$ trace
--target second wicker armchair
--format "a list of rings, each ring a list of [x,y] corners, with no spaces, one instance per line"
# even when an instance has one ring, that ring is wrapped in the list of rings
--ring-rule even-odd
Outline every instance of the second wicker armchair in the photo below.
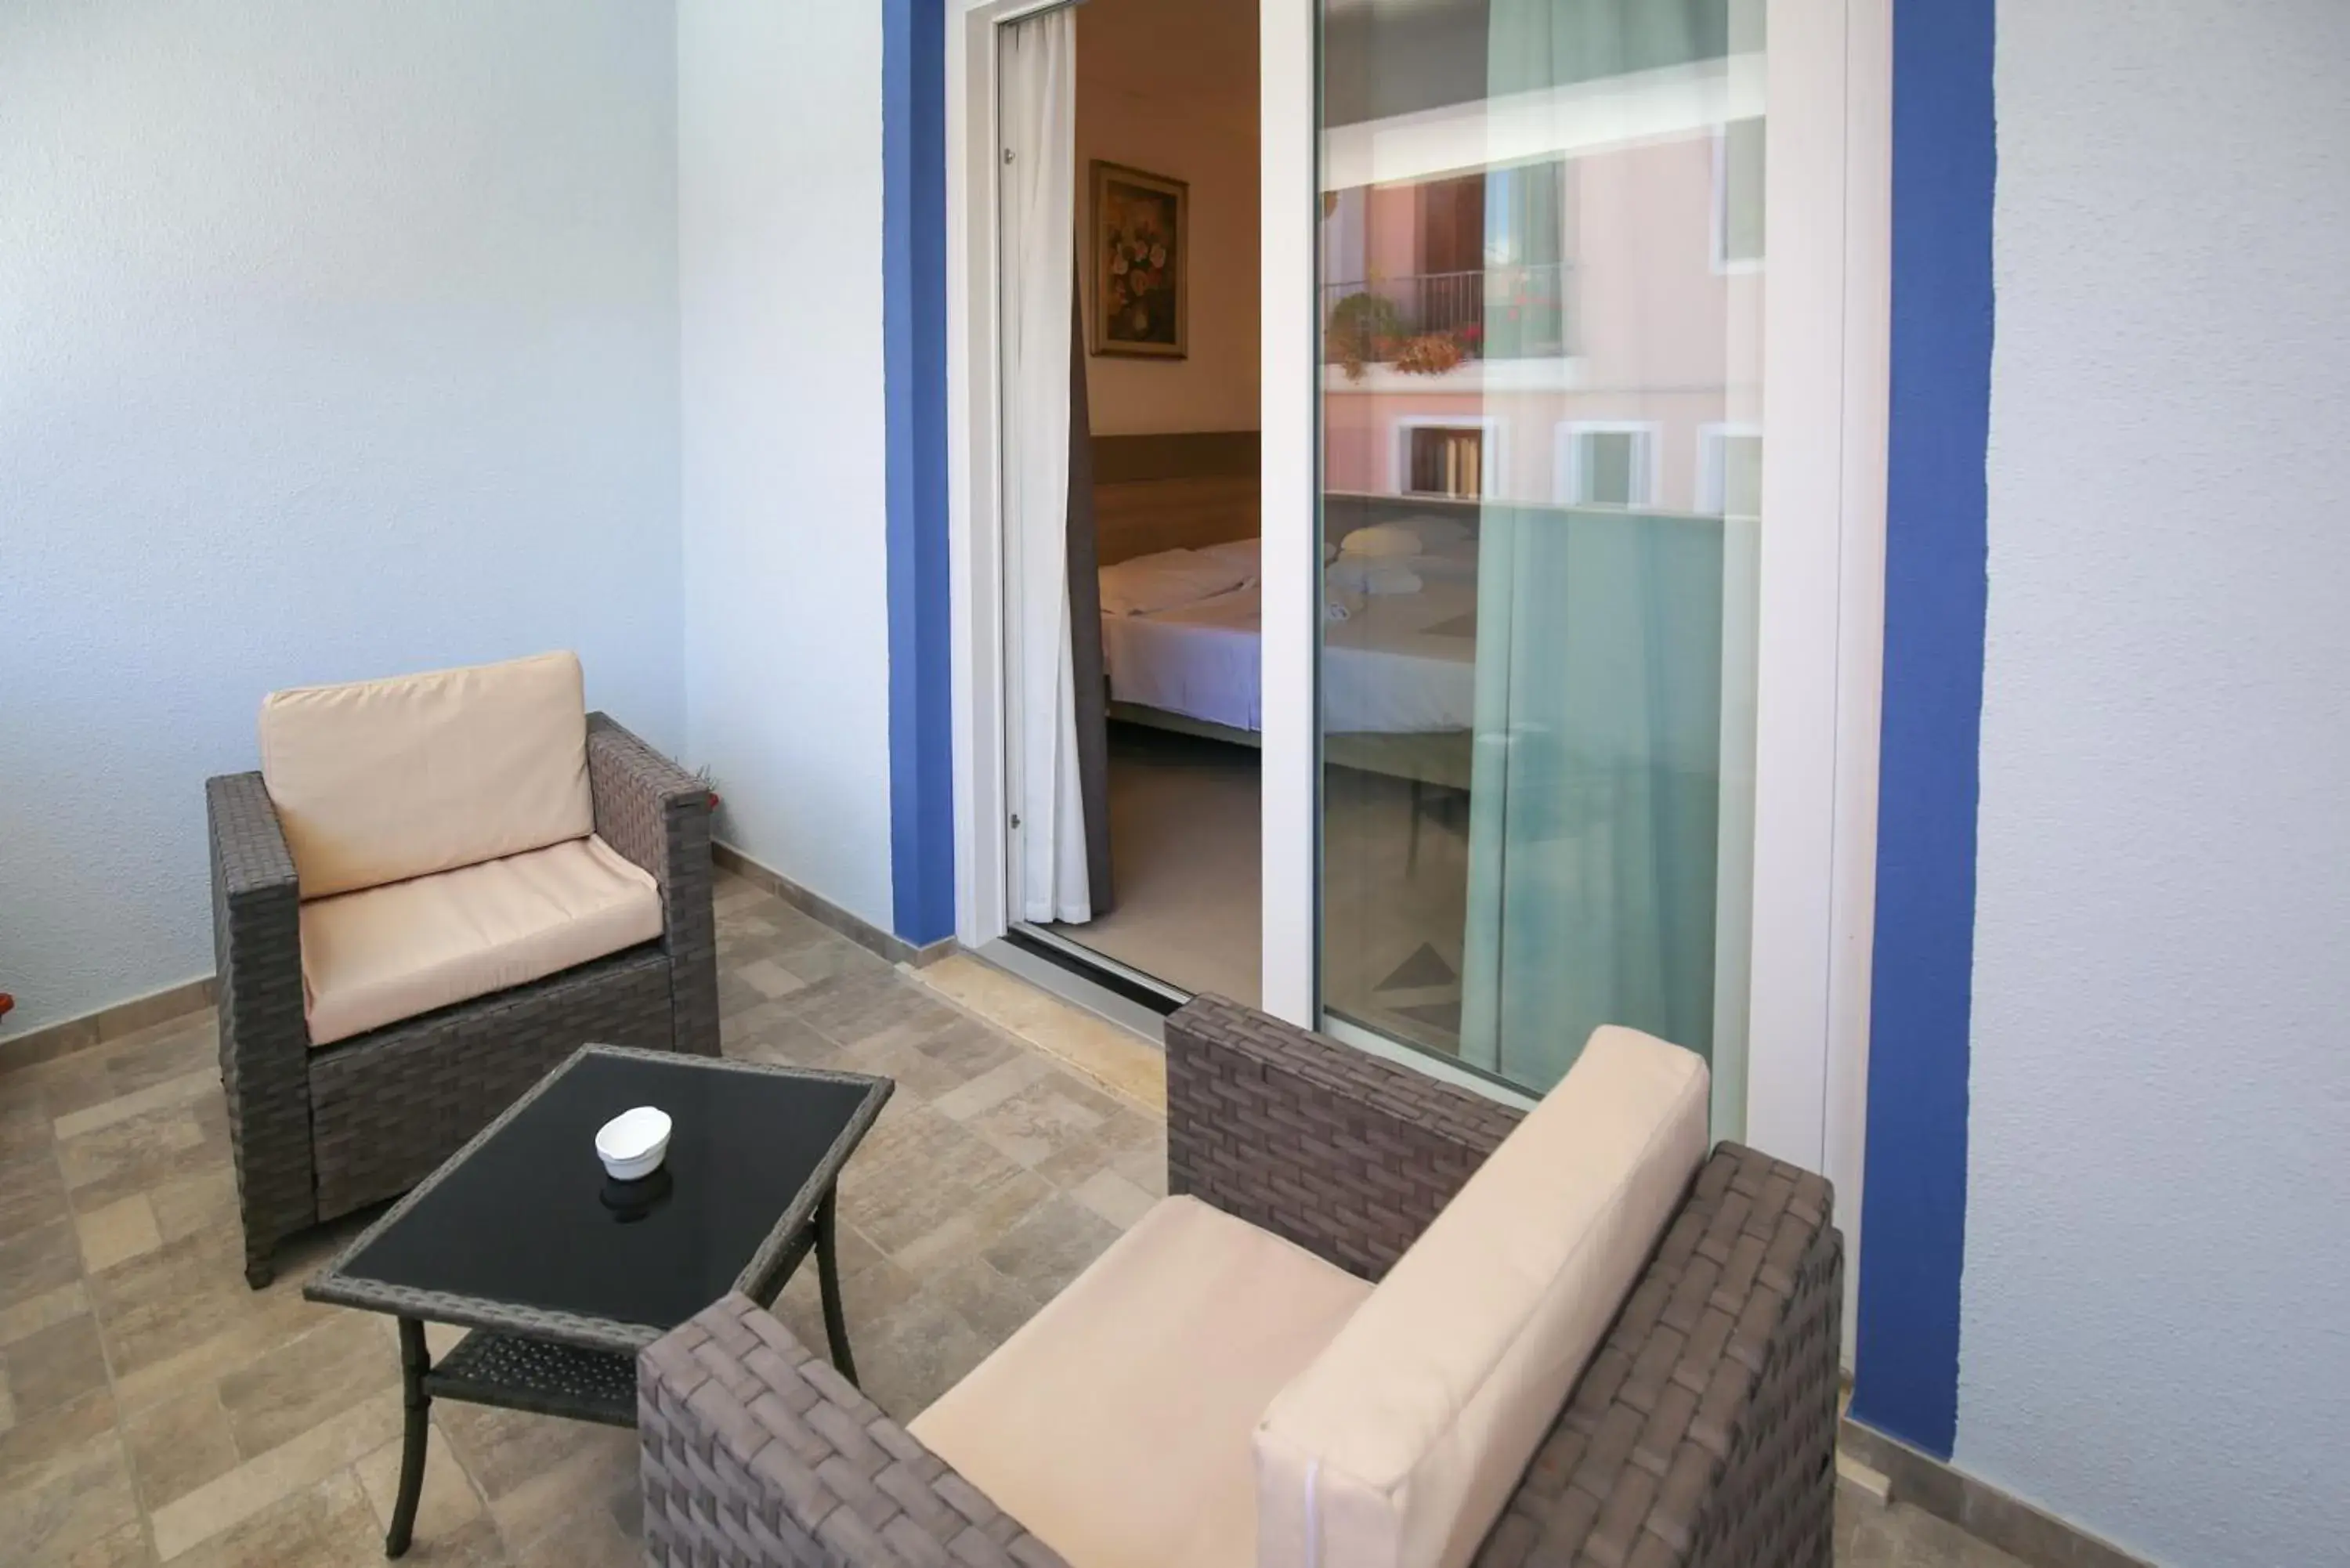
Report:
[[[704,785],[607,717],[586,712],[577,659],[556,653],[504,664],[274,694],[262,709],[262,770],[206,781],[221,1049],[250,1284],[269,1282],[276,1246],[302,1229],[406,1190],[579,1045],[589,1041],[717,1054],[718,1022],[708,798]]]

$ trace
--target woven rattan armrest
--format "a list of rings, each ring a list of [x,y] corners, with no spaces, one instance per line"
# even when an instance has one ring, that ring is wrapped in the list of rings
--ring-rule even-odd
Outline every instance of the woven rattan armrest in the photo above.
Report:
[[[663,1565],[731,1564],[749,1568],[1067,1568],[1064,1561],[908,1433],[764,1310],[737,1293],[724,1298],[644,1350],[638,1361],[644,1539],[649,1563]]]
[[[1166,1019],[1169,1191],[1188,1194],[1285,1238],[1365,1278],[1378,1280],[1419,1236],[1523,1116],[1510,1106],[1380,1060],[1220,997],[1203,994]]]
[[[1827,1568],[1832,1540],[1844,1253],[1825,1179],[1728,1142],[1711,1154],[1477,1555],[1478,1568],[1578,1568],[1603,1563],[1671,1568]],[[1221,998],[1201,997],[1167,1020],[1170,1183],[1370,1278],[1382,1276],[1521,1117],[1517,1111],[1378,1060]]]
[[[588,719],[588,753],[595,832],[619,853],[654,877],[662,898],[663,944],[671,959],[673,1023],[678,1048],[714,1055],[718,1049],[716,940],[712,903],[710,805],[708,786],[602,712]]]
[[[1474,1560],[1478,1568],[1577,1568],[1604,1562],[1668,1568],[1829,1568],[1832,1551],[1843,1285],[1843,1241],[1831,1223],[1832,1194],[1825,1179],[1737,1144],[1722,1143],[1713,1152]]]
[[[206,794],[218,997],[218,1045],[242,1207],[246,1218],[247,1272],[256,1283],[266,1279],[272,1244],[316,1220],[308,1094],[308,1039],[301,971],[298,886],[294,862],[277,815],[258,772],[207,779]]]

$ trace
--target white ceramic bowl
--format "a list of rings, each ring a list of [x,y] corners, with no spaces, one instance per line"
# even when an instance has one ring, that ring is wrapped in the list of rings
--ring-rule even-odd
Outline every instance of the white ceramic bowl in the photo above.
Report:
[[[671,1119],[665,1112],[651,1106],[635,1106],[604,1124],[594,1139],[598,1157],[612,1179],[624,1181],[642,1179],[657,1169],[662,1162],[671,1130]]]

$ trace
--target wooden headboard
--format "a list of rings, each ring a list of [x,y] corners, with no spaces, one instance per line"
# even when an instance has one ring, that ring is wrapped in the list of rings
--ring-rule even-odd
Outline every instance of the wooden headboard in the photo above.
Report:
[[[1169,549],[1189,548],[1259,535],[1261,523],[1257,431],[1217,431],[1182,434],[1095,437],[1092,449],[1097,563],[1106,566]]]

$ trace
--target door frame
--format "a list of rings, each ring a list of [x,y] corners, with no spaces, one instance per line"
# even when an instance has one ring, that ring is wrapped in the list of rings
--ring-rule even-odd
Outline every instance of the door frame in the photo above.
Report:
[[[1857,1241],[1874,889],[1889,308],[1891,0],[1767,0],[1772,156],[1767,174],[1766,423],[1773,431],[1761,536],[1746,1141],[1832,1177],[1846,1236]],[[1314,598],[1319,341],[1316,329],[1315,0],[1260,0],[1263,555],[1263,1000],[1267,1012],[1307,1026],[1318,1024],[1318,788]],[[1069,0],[950,0],[945,41],[949,480],[957,937],[972,948],[1007,929],[998,386],[995,26]]]

